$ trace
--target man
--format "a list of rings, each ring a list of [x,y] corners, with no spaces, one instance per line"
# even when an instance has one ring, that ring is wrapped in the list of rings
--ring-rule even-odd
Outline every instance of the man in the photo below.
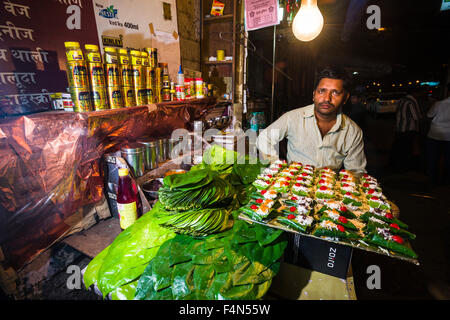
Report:
[[[439,184],[439,176],[443,177],[444,183],[448,183],[450,179],[450,98],[450,82],[447,86],[447,98],[437,102],[428,110],[427,117],[432,119],[429,131],[427,137],[427,153],[428,157],[427,166],[427,171],[430,181],[429,181],[431,188]],[[439,169],[440,159],[443,154],[444,158],[444,174],[439,175]]]
[[[258,149],[272,161],[279,157],[275,148],[282,139],[286,137],[288,142],[287,160],[313,165],[317,167],[328,167],[338,171],[343,165],[345,169],[364,174],[367,161],[364,152],[363,134],[361,129],[348,117],[342,113],[342,107],[349,98],[349,83],[346,73],[327,67],[318,74],[318,81],[313,94],[313,104],[287,112],[263,131],[259,135],[257,142]]]

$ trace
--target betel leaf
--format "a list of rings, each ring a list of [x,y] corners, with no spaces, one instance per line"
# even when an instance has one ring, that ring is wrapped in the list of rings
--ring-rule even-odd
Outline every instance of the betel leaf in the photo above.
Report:
[[[111,299],[114,300],[133,300],[135,295],[136,288],[138,283],[138,279],[134,281],[117,288],[113,291],[111,293]]]
[[[103,263],[106,256],[107,256],[110,246],[108,246],[97,255],[88,265],[83,275],[84,284],[86,288],[88,288],[93,284],[97,284],[98,278],[98,274],[99,270]]]
[[[214,177],[218,173],[216,173],[208,168],[197,170],[192,171],[192,170],[185,173],[169,175],[163,179],[163,183],[164,187],[168,188],[171,190],[176,188],[186,190],[193,188],[198,188],[211,182]]]
[[[141,275],[149,261],[153,258],[162,243],[174,237],[175,233],[159,226],[156,219],[154,218],[160,207],[157,203],[152,210],[140,218],[131,226],[122,232],[113,242],[110,246],[101,266],[99,268],[97,281],[98,287],[104,296],[115,289],[127,283],[134,281]]]
[[[184,235],[178,235],[163,244],[140,278],[137,286],[135,299],[259,299],[266,293],[272,279],[277,273],[279,269],[279,260],[286,246],[286,241],[277,233],[272,233],[268,236],[262,236],[266,227],[258,225],[250,225],[243,221],[236,221],[233,228],[221,234],[211,235],[204,238],[195,238]],[[261,241],[265,245],[261,245],[257,238],[257,233]]]

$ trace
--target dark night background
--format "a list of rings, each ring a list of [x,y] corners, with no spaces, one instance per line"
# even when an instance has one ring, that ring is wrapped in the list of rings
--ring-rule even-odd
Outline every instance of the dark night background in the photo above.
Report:
[[[375,99],[382,93],[391,92],[405,95],[406,88],[423,88],[430,101],[443,99],[445,94],[444,86],[432,87],[419,86],[420,82],[438,81],[442,84],[450,82],[449,75],[450,54],[447,48],[450,40],[450,10],[441,12],[441,0],[423,1],[384,0],[378,1],[352,1],[363,7],[359,13],[351,10],[351,0],[319,0],[318,5],[324,18],[324,28],[317,38],[309,42],[301,42],[294,37],[291,27],[284,21],[277,27],[276,64],[285,74],[275,72],[273,121],[279,118],[283,113],[312,103],[316,69],[323,65],[336,65],[344,68],[352,74],[355,86],[367,98]],[[404,220],[418,236],[412,245],[419,255],[420,266],[359,250],[353,250],[352,263],[357,299],[450,299],[450,207],[446,199],[450,191],[448,183],[430,188],[427,184],[426,165],[427,161],[426,130],[421,133],[416,142],[413,154],[402,157],[399,167],[392,167],[390,159],[397,156],[395,144],[395,112],[379,114],[368,111],[364,117],[364,134],[367,171],[380,181],[384,194],[400,208],[400,219]],[[273,27],[249,32],[248,73],[248,99],[255,102],[255,111],[266,111],[266,125],[270,124],[270,111],[272,83],[272,67],[266,60],[272,61],[273,43]],[[368,290],[366,284],[366,268],[373,264],[380,266],[382,275],[382,290]],[[369,30],[366,26],[367,15],[366,8],[374,3],[381,8],[381,26],[384,30]],[[350,23],[346,23],[346,16],[352,13]],[[423,106],[425,110],[429,107],[429,103]]]
[[[356,0],[355,3],[366,3],[358,13],[350,8],[351,0],[319,0],[318,5],[324,17],[324,28],[317,38],[309,42],[301,42],[294,37],[291,27],[284,20],[277,28],[276,65],[293,79],[288,79],[280,73],[275,73],[275,95],[274,120],[284,112],[311,103],[315,69],[324,64],[338,65],[358,74],[354,78],[355,84],[365,85],[377,81],[383,91],[392,91],[392,83],[403,81],[445,81],[448,73],[448,65],[450,61],[447,45],[450,39],[450,11],[440,11],[441,0],[422,1],[388,0],[376,1]],[[248,73],[248,91],[250,99],[265,99],[270,102],[272,71],[272,67],[259,56],[264,56],[267,60],[272,61],[273,43],[273,28],[268,28],[249,32],[249,38],[256,48],[255,54],[249,44]],[[366,27],[366,21],[370,15],[366,13],[366,7],[373,4],[378,5],[381,11],[381,26],[384,31],[370,30]],[[355,15],[349,17],[350,22],[346,22],[346,17],[352,13]]]

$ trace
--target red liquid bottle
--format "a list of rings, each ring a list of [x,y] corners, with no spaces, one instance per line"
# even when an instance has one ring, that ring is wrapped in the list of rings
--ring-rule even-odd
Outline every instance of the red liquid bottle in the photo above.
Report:
[[[119,169],[119,177],[117,197],[117,205],[119,214],[120,226],[123,231],[128,227],[132,225],[138,218],[137,210],[137,190],[135,185],[129,175],[128,169],[124,168]]]

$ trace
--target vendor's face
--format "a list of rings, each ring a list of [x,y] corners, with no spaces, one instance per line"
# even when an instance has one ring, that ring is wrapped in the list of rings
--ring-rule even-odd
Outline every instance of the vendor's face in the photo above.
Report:
[[[333,114],[337,114],[339,107],[344,104],[347,100],[349,95],[345,91],[343,87],[343,80],[338,79],[322,78],[313,93],[313,99],[315,108],[315,112],[325,116]]]

